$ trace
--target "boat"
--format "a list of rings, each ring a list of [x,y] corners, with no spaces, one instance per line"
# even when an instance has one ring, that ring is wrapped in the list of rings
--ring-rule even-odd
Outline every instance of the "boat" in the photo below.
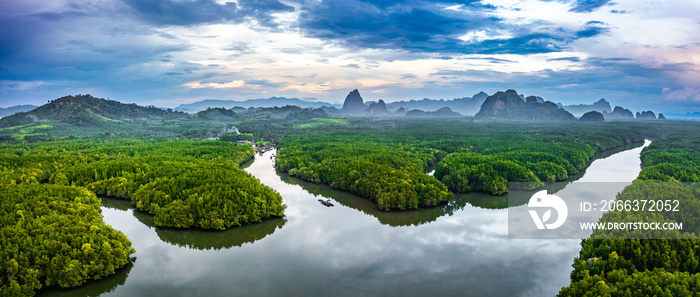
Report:
[[[322,202],[320,203],[326,206],[329,207],[335,206],[331,203],[331,200],[329,199],[318,199],[319,202]]]

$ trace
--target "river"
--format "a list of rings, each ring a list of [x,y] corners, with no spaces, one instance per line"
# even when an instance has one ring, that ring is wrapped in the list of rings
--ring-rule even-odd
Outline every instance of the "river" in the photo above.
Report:
[[[454,203],[436,207],[406,212],[381,212],[368,200],[321,185],[311,184],[275,171],[270,156],[276,152],[271,151],[259,156],[245,170],[282,194],[286,208],[285,217],[221,232],[189,231],[154,227],[152,216],[134,210],[127,201],[103,198],[102,214],[106,223],[125,233],[134,245],[137,261],[110,277],[73,289],[51,289],[40,291],[38,296],[364,296],[553,296],[564,286],[568,285],[572,262],[579,252],[580,240],[546,240],[508,239],[507,198],[479,194],[457,195]],[[639,145],[598,156],[577,181],[611,181],[630,182],[640,171],[639,155],[643,147]],[[330,198],[335,207],[327,207],[318,202],[319,198]]]

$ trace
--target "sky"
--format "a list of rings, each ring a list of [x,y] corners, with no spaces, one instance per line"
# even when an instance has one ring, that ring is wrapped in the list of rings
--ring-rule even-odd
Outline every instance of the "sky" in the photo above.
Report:
[[[376,0],[0,0],[0,108],[20,104],[40,105],[65,95],[86,94],[130,103],[171,107],[206,99],[242,100],[277,96],[340,104],[351,90],[358,89],[365,100],[451,99],[471,96],[481,90],[489,94],[509,89],[566,104],[591,103],[601,98],[633,110],[683,113],[700,109],[700,1],[682,0],[651,1],[639,0],[414,0],[398,1]]]

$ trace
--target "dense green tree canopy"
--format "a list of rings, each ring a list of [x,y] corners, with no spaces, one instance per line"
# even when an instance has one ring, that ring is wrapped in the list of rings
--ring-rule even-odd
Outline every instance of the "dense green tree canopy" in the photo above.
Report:
[[[613,125],[592,125],[573,123],[556,126],[540,123],[475,123],[464,120],[427,121],[404,121],[371,123],[351,122],[354,126],[327,126],[320,130],[290,131],[281,127],[274,133],[295,134],[281,139],[277,159],[278,168],[290,174],[315,183],[323,183],[369,198],[377,203],[380,209],[406,209],[433,205],[452,199],[447,189],[454,192],[481,191],[499,195],[508,191],[508,182],[524,182],[528,189],[540,187],[545,182],[563,180],[585,168],[596,153],[643,140],[643,135],[630,129]],[[424,170],[436,163],[434,178],[423,174]],[[258,126],[256,131],[264,132],[266,128]]]
[[[100,202],[94,194],[83,188],[67,186],[24,182],[16,185],[0,184],[0,263],[0,296],[32,296],[35,290],[50,286],[72,287],[80,285],[91,279],[98,279],[115,273],[115,270],[127,264],[129,255],[134,252],[129,241],[124,234],[105,224],[100,213]]]
[[[700,206],[700,190],[697,184],[683,184],[678,181],[697,182],[700,165],[700,128],[696,125],[679,125],[673,127],[664,138],[655,141],[641,152],[642,170],[636,182],[624,189],[617,197],[617,201],[631,201],[641,199],[667,199],[671,197],[681,202],[681,212],[608,212],[600,220],[604,222],[629,221],[637,222],[670,221],[683,223],[683,230],[661,231],[650,233],[636,234],[637,237],[646,238],[659,237],[665,239],[618,239],[625,236],[619,232],[596,230],[589,239],[582,241],[582,248],[579,255],[574,261],[571,277],[572,283],[560,291],[559,296],[700,296],[699,276],[700,272],[700,241],[697,237],[697,229],[700,224],[697,211]],[[644,183],[646,182],[668,182],[666,183]]]
[[[129,240],[121,233],[104,224],[99,211],[100,203],[95,194],[130,199],[136,207],[154,215],[156,226],[186,228],[223,229],[283,215],[284,206],[280,195],[240,169],[237,165],[253,156],[253,148],[219,141],[163,140],[150,141],[138,140],[103,141],[84,140],[72,140],[29,144],[0,145],[0,267],[0,296],[33,295],[34,291],[46,286],[71,287],[112,274],[127,263],[129,254],[134,253]]]

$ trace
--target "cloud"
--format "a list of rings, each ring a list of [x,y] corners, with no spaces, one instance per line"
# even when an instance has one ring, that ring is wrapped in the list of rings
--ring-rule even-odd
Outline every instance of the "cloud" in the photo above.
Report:
[[[383,48],[433,52],[445,51],[456,52],[456,46],[461,42],[458,37],[469,31],[498,25],[498,19],[485,13],[493,10],[493,7],[483,5],[476,1],[451,2],[447,1],[406,1],[402,2],[386,1],[330,0],[304,6],[299,16],[298,25],[307,35],[326,40],[334,40],[349,48]],[[459,5],[464,11],[448,10],[444,7]]]
[[[610,30],[606,27],[603,26],[607,24],[597,21],[589,21],[584,27],[584,28],[576,32],[576,36],[580,38],[586,38],[593,37],[607,32]]]
[[[579,13],[587,13],[592,12],[609,3],[610,3],[611,0],[579,0],[575,2],[575,6],[568,11]]]
[[[700,87],[696,87],[686,88],[685,87],[678,89],[673,89],[666,87],[662,89],[662,93],[666,100],[675,101],[683,101],[696,102],[700,102]]]
[[[218,89],[238,88],[242,87],[247,84],[246,83],[245,81],[241,80],[234,80],[230,82],[221,83],[217,83],[209,82],[211,83],[191,82],[182,85],[193,89],[209,88]]]
[[[0,89],[18,91],[23,91],[36,88],[48,84],[43,81],[30,81],[8,80],[0,80]]]
[[[556,52],[564,50],[566,45],[571,41],[571,38],[557,36],[547,33],[532,33],[517,37],[504,39],[492,39],[473,44],[464,50],[474,54],[530,54]]]
[[[673,106],[689,106],[700,89],[694,34],[700,26],[692,13],[699,4],[627,3],[616,6],[612,1],[570,0],[514,0],[511,6],[500,1],[424,0],[391,1],[387,0],[145,0],[25,0],[17,2],[0,2],[0,95],[4,103],[39,99],[38,103],[67,94],[84,93],[145,103],[156,100],[206,98],[235,98],[258,97],[262,94],[292,97],[312,96],[331,101],[343,99],[349,89],[363,87],[369,92],[384,90],[384,100],[431,97],[461,97],[483,90],[490,93],[509,88],[571,103],[589,102],[589,98],[621,99],[620,105],[629,106],[637,102]]]
[[[259,80],[248,80],[244,83],[250,86],[259,86],[269,88],[279,88],[285,86],[285,84],[283,83],[273,82],[269,80],[263,79]]]
[[[519,63],[516,61],[498,58],[490,57],[471,57],[468,59],[473,60],[484,60],[489,62],[490,63],[494,64],[511,63]]]
[[[631,11],[625,10],[611,10],[610,13],[617,14],[627,14],[631,13]]]
[[[568,57],[552,58],[546,60],[548,61],[561,61],[578,62],[582,60],[578,57],[573,56],[572,57]]]
[[[374,48],[415,52],[451,54],[518,54],[523,55],[554,52],[566,50],[572,41],[583,38],[590,38],[608,32],[607,25],[601,22],[591,21],[577,30],[557,27],[548,22],[536,20],[513,22],[497,16],[496,7],[483,4],[479,1],[442,1],[434,2],[415,0],[400,2],[387,1],[335,0],[327,0],[302,7],[299,16],[298,25],[306,35],[339,44],[350,49]],[[450,59],[449,54],[436,57]],[[466,38],[470,33],[479,38]]]
[[[170,0],[151,0],[147,1],[135,0],[122,0],[132,8],[137,11],[143,20],[159,25],[176,25],[185,26],[199,24],[211,24],[228,22],[235,23],[241,23],[250,20],[256,20],[259,24],[272,27],[276,25],[271,14],[276,13],[294,11],[294,8],[286,5],[276,0],[240,0],[236,2],[227,2],[220,4],[213,0],[190,0],[186,1]]]
[[[493,70],[480,70],[467,68],[459,69],[454,68],[438,70],[429,74],[441,84],[433,89],[454,89],[468,87],[489,92],[511,88],[521,93],[541,96],[546,99],[567,104],[589,103],[600,98],[606,98],[614,104],[635,110],[673,111],[679,108],[690,108],[695,111],[700,98],[700,85],[679,85],[678,76],[685,75],[691,71],[690,65],[683,63],[668,63],[652,64],[628,58],[589,58],[579,60],[576,68],[565,68],[557,70],[547,69],[529,72],[512,72]],[[659,100],[663,98],[674,103],[659,106]],[[663,92],[661,86],[668,86]]]
[[[254,53],[255,49],[248,43],[244,42],[231,42],[227,47],[223,48],[224,50],[237,52],[240,54]]]

